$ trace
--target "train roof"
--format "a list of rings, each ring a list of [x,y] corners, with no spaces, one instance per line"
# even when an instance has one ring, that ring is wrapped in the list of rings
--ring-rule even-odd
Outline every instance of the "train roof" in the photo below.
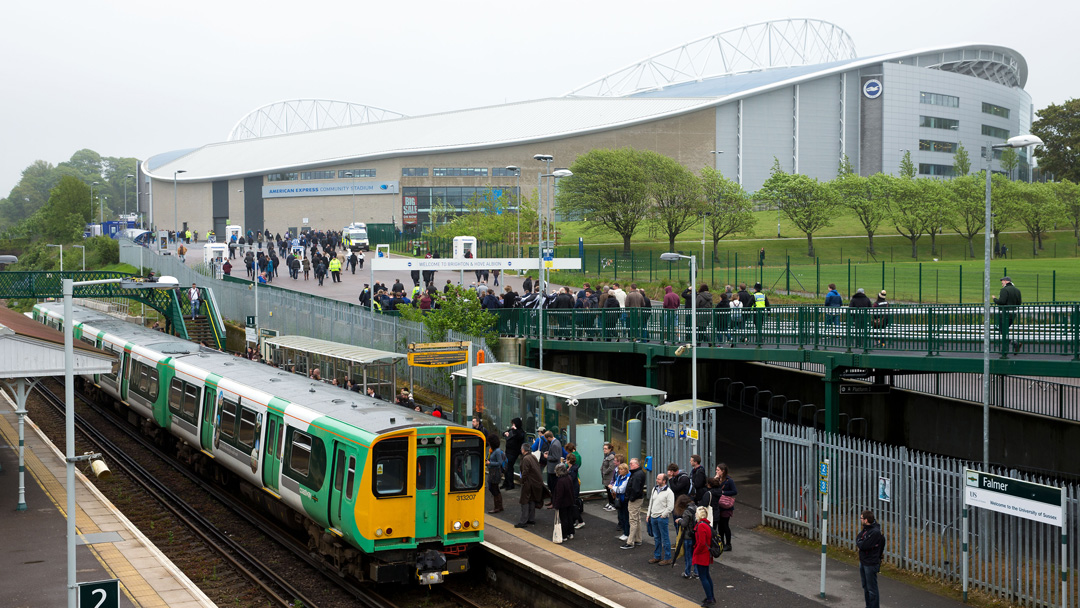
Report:
[[[116,336],[131,344],[150,349],[181,361],[185,364],[267,393],[366,431],[379,434],[402,428],[421,426],[446,425],[461,426],[443,419],[417,412],[340,387],[317,381],[267,365],[217,351],[168,334],[150,329],[80,306],[74,306],[73,311],[75,321]],[[38,306],[58,313],[63,314],[63,304],[47,303]]]

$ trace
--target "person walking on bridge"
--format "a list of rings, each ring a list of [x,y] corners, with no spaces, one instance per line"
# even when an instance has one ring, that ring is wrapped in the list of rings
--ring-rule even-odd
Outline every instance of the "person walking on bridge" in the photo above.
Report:
[[[1010,277],[1006,276],[1001,279],[1001,289],[998,297],[993,298],[993,302],[1001,309],[997,316],[998,327],[1002,341],[1002,353],[1007,352],[1007,345],[1011,346],[1015,352],[1019,352],[1023,343],[1016,340],[1009,341],[1009,330],[1014,318],[1016,308],[1022,304],[1021,292],[1011,281]]]

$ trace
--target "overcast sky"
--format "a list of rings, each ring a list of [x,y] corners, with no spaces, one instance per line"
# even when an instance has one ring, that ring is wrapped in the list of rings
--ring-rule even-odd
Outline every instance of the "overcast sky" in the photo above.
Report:
[[[193,0],[177,3],[113,0],[54,0],[4,3],[4,34],[0,38],[0,117],[0,196],[6,196],[26,166],[39,158],[57,164],[84,147],[106,156],[147,156],[224,140],[235,123],[251,109],[282,99],[319,98],[351,101],[416,115],[559,95],[641,59],[695,39],[744,25],[783,18],[814,18],[832,22],[849,32],[859,56],[968,42],[984,42],[1013,48],[1027,59],[1030,75],[1026,86],[1037,109],[1078,96],[1075,49],[1080,6],[1073,0],[1035,2],[910,0],[895,3],[824,0],[759,2],[602,0],[563,2],[426,1],[398,2],[312,0],[308,2]]]

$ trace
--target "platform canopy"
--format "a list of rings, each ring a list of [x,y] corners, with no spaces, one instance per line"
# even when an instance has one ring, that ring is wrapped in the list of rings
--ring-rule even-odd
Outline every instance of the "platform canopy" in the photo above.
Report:
[[[591,399],[620,398],[658,404],[666,397],[666,393],[660,390],[644,387],[537,369],[529,367],[505,363],[478,364],[472,368],[472,381],[512,387],[563,398],[580,400]],[[453,375],[465,379],[466,370],[455,371]]]
[[[64,334],[5,307],[0,307],[0,378],[9,379],[61,376],[65,374],[64,349]],[[73,340],[74,358],[73,367],[75,374],[108,374],[114,371],[116,357],[79,340]]]
[[[264,343],[278,347],[307,352],[313,354],[363,364],[369,364],[377,362],[391,362],[398,359],[405,359],[407,355],[394,352],[361,347],[301,336],[281,336],[264,338]]]

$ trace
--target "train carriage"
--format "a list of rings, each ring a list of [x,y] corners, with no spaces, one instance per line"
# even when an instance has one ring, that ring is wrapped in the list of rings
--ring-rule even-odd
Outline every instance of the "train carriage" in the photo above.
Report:
[[[144,429],[152,433],[166,432],[177,438],[177,455],[206,474],[229,475],[271,512],[287,522],[300,514],[310,547],[320,552],[339,568],[359,578],[385,582],[441,583],[445,574],[468,569],[467,547],[483,540],[484,438],[475,430],[271,367],[228,355],[80,307],[73,309],[74,335],[121,357],[118,374],[85,379],[141,417]],[[36,305],[33,318],[57,328],[63,328],[63,307],[55,302]]]

